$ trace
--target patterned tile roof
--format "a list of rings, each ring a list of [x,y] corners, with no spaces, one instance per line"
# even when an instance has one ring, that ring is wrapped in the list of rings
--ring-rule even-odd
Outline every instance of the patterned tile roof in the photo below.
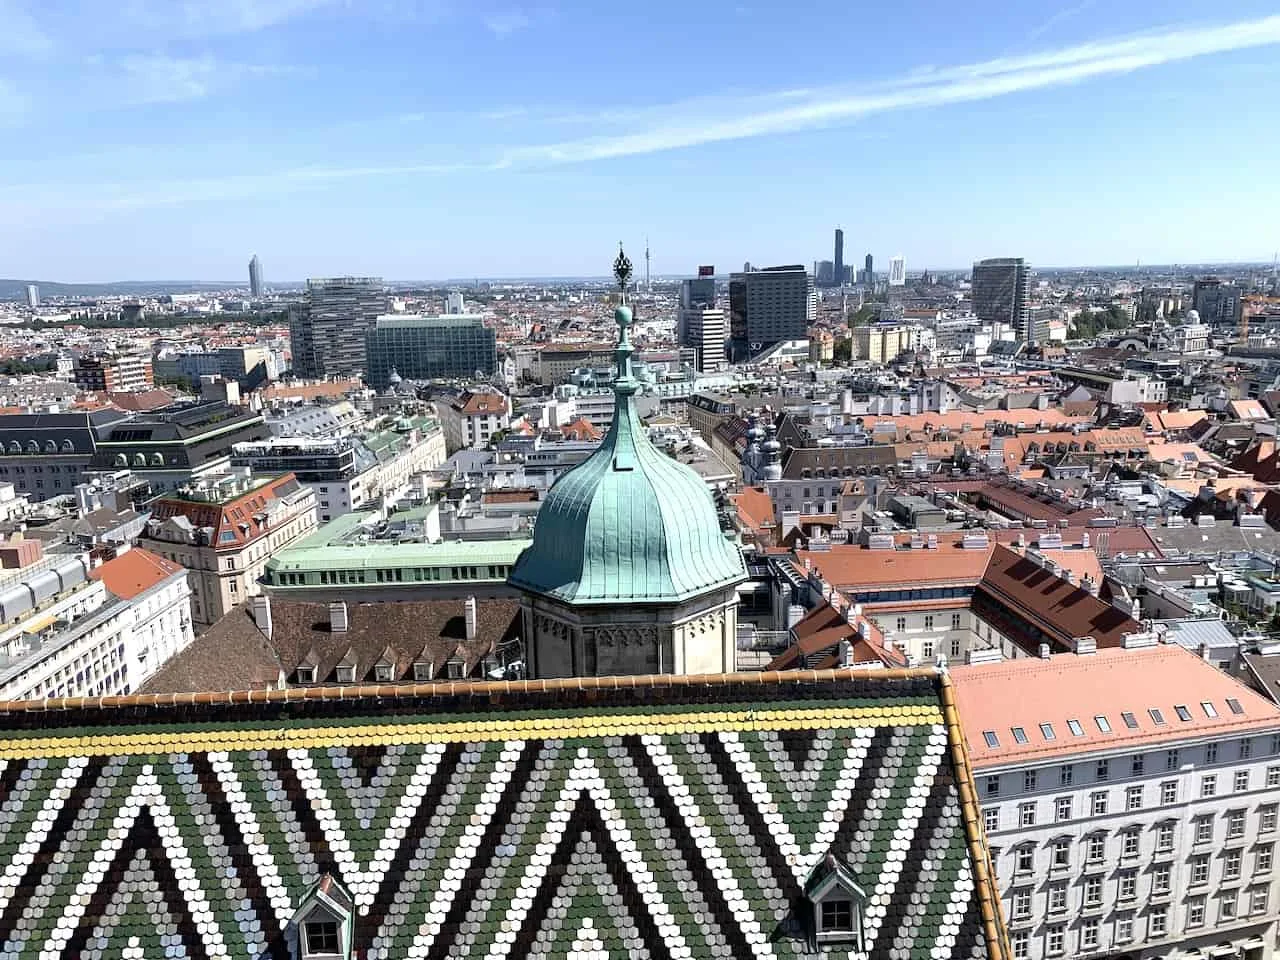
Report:
[[[661,958],[848,956],[850,947],[810,942],[805,882],[828,855],[866,896],[863,929],[869,958],[1001,958],[1008,955],[950,681],[930,671],[877,671],[421,685],[399,691],[367,687],[0,704],[0,958],[286,957],[296,945],[296,911],[328,874],[352,897],[353,958],[551,957]]]

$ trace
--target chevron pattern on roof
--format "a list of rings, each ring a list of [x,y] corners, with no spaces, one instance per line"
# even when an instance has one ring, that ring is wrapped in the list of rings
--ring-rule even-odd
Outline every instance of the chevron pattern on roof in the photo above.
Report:
[[[936,693],[924,695],[918,682],[892,698],[842,697],[833,683],[817,699],[703,703],[652,702],[644,708],[605,703],[589,709],[562,695],[559,709],[412,714],[348,700],[342,721],[325,716],[199,722],[159,708],[138,724],[135,715],[63,729],[22,723],[0,735],[0,959],[290,958],[294,914],[311,885],[326,872],[339,880],[355,903],[353,956],[365,960],[441,960],[445,958],[776,958],[814,956],[806,922],[805,877],[830,853],[845,863],[867,895],[867,958],[984,958],[1001,953],[988,942],[948,733]]]

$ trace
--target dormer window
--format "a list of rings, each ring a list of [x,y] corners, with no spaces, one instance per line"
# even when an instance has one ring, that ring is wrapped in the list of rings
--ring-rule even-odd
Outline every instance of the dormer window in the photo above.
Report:
[[[304,957],[339,957],[340,942],[339,937],[339,924],[334,920],[325,918],[306,921],[303,927],[304,937]]]
[[[446,665],[447,678],[452,679],[462,679],[465,675],[465,665],[463,661],[457,659],[451,658]]]
[[[326,874],[308,891],[292,920],[291,926],[297,937],[296,951],[290,951],[300,960],[350,960],[352,949],[352,923],[354,905],[349,894],[332,876]]]
[[[432,663],[419,661],[413,664],[414,680],[420,682],[432,681],[434,673]]]
[[[340,665],[335,668],[335,676],[336,682],[344,684],[354,683],[355,677],[355,671],[353,666]]]
[[[296,671],[296,676],[298,684],[311,684],[315,683],[315,668],[312,666],[299,666]]]
[[[813,934],[815,945],[839,944],[853,952],[860,952],[864,949],[863,926],[866,897],[848,869],[832,855],[828,855],[812,872],[804,888],[813,909]]]
[[[374,677],[376,682],[385,683],[393,681],[393,665],[389,663],[377,663],[374,669]]]

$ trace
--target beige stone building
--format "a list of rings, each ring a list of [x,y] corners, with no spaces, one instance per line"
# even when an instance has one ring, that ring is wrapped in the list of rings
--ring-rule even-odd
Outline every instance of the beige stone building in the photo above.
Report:
[[[244,599],[261,593],[259,579],[271,554],[317,528],[316,496],[312,489],[300,484],[293,473],[275,477],[253,478],[246,474],[231,474],[208,480],[157,501],[139,545],[186,567],[190,572],[193,621],[198,624],[213,624]]]

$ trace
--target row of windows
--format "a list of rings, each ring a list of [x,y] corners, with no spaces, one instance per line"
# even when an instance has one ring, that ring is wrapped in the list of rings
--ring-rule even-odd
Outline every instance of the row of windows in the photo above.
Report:
[[[1106,864],[1107,836],[1103,833],[1095,833],[1084,838],[1084,858],[1086,866]],[[1072,865],[1072,839],[1063,837],[1050,841],[1050,868],[1055,871],[1069,869]],[[1036,846],[1030,842],[1015,847],[1012,852],[1015,876],[1024,876],[1035,873]],[[1221,854],[1223,881],[1239,880],[1243,874],[1244,849],[1237,847],[1224,850]],[[1211,853],[1199,853],[1189,858],[1190,885],[1208,883]],[[1139,857],[1141,832],[1139,828],[1130,828],[1117,833],[1121,843],[1121,860]],[[1254,875],[1269,873],[1273,866],[1274,844],[1264,843],[1254,846]],[[1174,824],[1160,824],[1157,829],[1156,853],[1173,853]],[[1212,842],[1212,823],[1202,840],[1197,823],[1197,843]],[[1167,879],[1169,865],[1157,865],[1153,870],[1153,875],[1163,871]],[[1156,892],[1163,892],[1157,885]]]
[[[318,583],[322,585],[447,581],[452,580],[505,580],[510,573],[510,565],[469,565],[465,566],[415,568],[383,568],[328,571],[323,569],[316,574],[285,572],[277,572],[272,575],[281,586],[301,586]]]
[[[1246,892],[1243,901],[1239,891],[1229,891],[1217,897],[1217,923],[1233,922],[1242,915],[1254,916],[1267,913],[1269,901],[1268,887],[1257,887]],[[1146,913],[1147,939],[1162,939],[1169,934],[1169,908],[1167,904],[1149,907]],[[1047,926],[1044,935],[1045,955],[1054,957],[1066,955],[1067,923],[1058,923]],[[1098,950],[1102,921],[1096,918],[1087,918],[1079,924],[1079,952]],[[1193,931],[1206,925],[1207,898],[1197,897],[1186,901],[1186,930]],[[1130,913],[1114,919],[1114,944],[1125,944],[1136,940],[1136,917]],[[1015,929],[1010,935],[1014,960],[1023,960],[1031,956],[1031,931]]]
[[[25,447],[20,441],[14,440],[10,441],[6,447],[0,444],[0,453],[7,453],[12,455],[48,453],[76,453],[75,443],[68,439],[59,443],[53,440],[47,440],[42,443],[33,439],[26,442]]]
[[[1107,791],[1097,791],[1090,795],[1087,810],[1076,811],[1074,796],[1059,797],[1052,801],[1053,822],[1066,822],[1078,816],[1098,817],[1109,814],[1111,797]],[[1039,817],[1039,802],[1027,801],[1017,804],[1017,827],[1035,827]],[[1125,788],[1123,810],[1130,812],[1143,809],[1146,798],[1145,785],[1133,785]],[[1276,803],[1259,806],[1259,831],[1266,833],[1276,828]],[[1159,805],[1170,805],[1178,802],[1178,781],[1164,781],[1159,788]],[[992,806],[984,809],[984,822],[989,833],[1002,828],[1000,807]],[[1239,832],[1228,831],[1228,837],[1242,835],[1245,810],[1234,810],[1224,815],[1230,825],[1238,822]],[[1249,790],[1249,770],[1236,771],[1234,785],[1237,792]],[[1201,797],[1215,796],[1216,785],[1206,794],[1207,781],[1216,781],[1216,775],[1202,776]],[[1277,786],[1269,780],[1272,769],[1280,778],[1280,767],[1268,769],[1268,786]],[[1196,817],[1196,823],[1212,818]]]
[[[962,629],[963,617],[962,613],[951,613],[950,618],[950,630],[957,631]],[[923,617],[923,629],[930,632],[936,628],[937,622],[935,615],[930,614]],[[895,626],[897,632],[905,632],[908,628],[908,619],[904,616],[897,616]]]
[[[1184,761],[1191,762],[1192,751],[1174,748],[1164,752],[1164,770],[1177,771]],[[1110,780],[1114,769],[1113,758],[1100,758],[1092,763],[1093,778],[1097,783]],[[1022,792],[1034,792],[1042,787],[1041,774],[1049,771],[1040,769],[1023,770]],[[1068,763],[1058,766],[1058,786],[1069,786],[1076,782],[1076,771],[1079,764]],[[1204,774],[1201,779],[1201,797],[1212,797],[1218,793],[1220,777],[1216,774]],[[1129,758],[1128,775],[1136,777],[1147,773],[1147,754],[1135,754]],[[989,797],[1000,796],[1003,785],[1003,775],[993,774],[985,778],[985,795]],[[1202,749],[1201,758],[1204,765],[1218,763],[1220,758],[1219,743],[1207,743]],[[1238,791],[1250,789],[1250,770],[1237,770],[1232,777],[1233,790]],[[1254,755],[1253,738],[1243,738],[1237,742],[1236,756],[1242,760],[1249,759]],[[1266,787],[1280,787],[1280,766],[1269,766],[1266,772]],[[1011,731],[1015,743],[1022,745],[1030,741],[1023,727],[1012,727]],[[994,749],[999,743],[993,731],[986,731],[983,738],[987,746]],[[1271,756],[1280,752],[1280,735],[1273,735],[1269,742]],[[1051,727],[1046,739],[1053,739]]]

